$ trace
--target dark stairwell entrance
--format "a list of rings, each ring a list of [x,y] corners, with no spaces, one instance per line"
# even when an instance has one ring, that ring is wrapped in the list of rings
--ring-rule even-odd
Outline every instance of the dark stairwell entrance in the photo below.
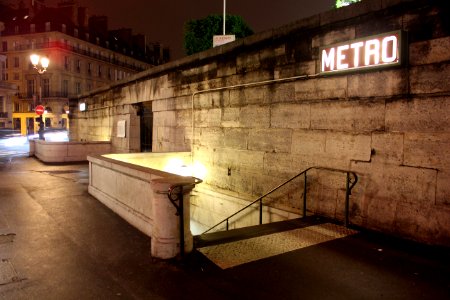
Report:
[[[141,152],[152,152],[152,139],[153,121],[152,102],[148,101],[150,102],[145,102],[141,103],[140,108],[140,134],[141,148]]]

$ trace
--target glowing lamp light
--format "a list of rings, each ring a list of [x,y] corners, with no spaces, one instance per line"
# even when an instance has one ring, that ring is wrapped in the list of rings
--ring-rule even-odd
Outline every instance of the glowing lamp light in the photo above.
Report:
[[[31,54],[30,56],[30,60],[33,66],[38,72],[39,74],[43,74],[45,72],[49,65],[50,60],[46,57],[40,57],[39,55],[35,54]]]
[[[31,62],[33,65],[37,65],[39,63],[39,59],[40,59],[39,55],[35,54],[32,54],[30,57]]]
[[[42,57],[41,60],[41,64],[43,68],[47,68],[49,65],[49,59],[45,57]]]
[[[206,177],[207,171],[204,165],[197,161],[192,165],[191,165],[184,163],[182,159],[178,158],[173,158],[169,160],[167,164],[163,169],[166,172],[182,176],[192,176],[203,180]]]

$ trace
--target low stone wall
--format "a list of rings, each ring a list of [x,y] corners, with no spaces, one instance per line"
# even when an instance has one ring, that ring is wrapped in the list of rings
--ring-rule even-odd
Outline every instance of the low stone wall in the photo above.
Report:
[[[175,156],[183,160],[187,157],[185,153],[154,154],[148,153],[143,155],[135,154],[113,154],[114,158],[102,156],[89,156],[89,193],[132,225],[147,235],[151,237],[151,252],[152,256],[165,259],[175,257],[180,251],[179,243],[180,239],[179,225],[180,221],[175,207],[168,198],[167,193],[170,186],[181,183],[191,185],[196,181],[191,177],[184,177],[162,171],[163,166],[160,162],[169,160]],[[189,196],[190,192],[189,188],[184,190],[184,237],[185,245],[184,249],[187,253],[192,250],[193,242],[190,230],[189,219],[190,212],[189,207]],[[135,163],[139,162],[151,167],[146,167]]]
[[[110,153],[111,151],[111,142],[98,142],[48,142],[41,140],[30,140],[30,156],[34,155],[40,160],[47,163],[74,162],[78,162],[87,161],[87,156],[92,155]]]

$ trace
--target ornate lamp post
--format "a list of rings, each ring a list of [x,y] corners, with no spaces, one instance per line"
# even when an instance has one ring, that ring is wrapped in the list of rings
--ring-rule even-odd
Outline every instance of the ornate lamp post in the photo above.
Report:
[[[37,71],[39,75],[39,93],[38,104],[42,106],[42,80],[41,75],[46,72],[47,69],[49,65],[50,60],[46,57],[40,57],[40,56],[36,54],[32,54],[31,56],[30,54],[30,60],[33,66]],[[39,139],[44,140],[44,124],[42,114],[39,118],[39,128],[38,132],[39,136]],[[35,107],[35,109],[37,113],[38,111]],[[40,112],[42,110],[40,109],[39,109]]]

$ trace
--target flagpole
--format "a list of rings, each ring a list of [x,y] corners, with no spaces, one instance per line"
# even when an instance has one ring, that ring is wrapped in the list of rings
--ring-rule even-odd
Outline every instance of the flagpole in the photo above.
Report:
[[[223,35],[226,35],[226,30],[225,26],[226,22],[226,0],[224,0],[223,3]]]

